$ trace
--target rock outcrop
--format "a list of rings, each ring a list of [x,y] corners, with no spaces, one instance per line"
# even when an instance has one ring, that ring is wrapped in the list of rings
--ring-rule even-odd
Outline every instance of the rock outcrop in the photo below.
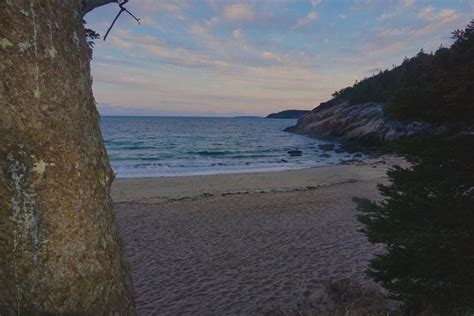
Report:
[[[383,109],[383,104],[370,102],[361,104],[351,104],[345,100],[338,103],[332,102],[316,108],[299,118],[295,126],[288,127],[285,131],[301,134],[323,139],[334,139],[341,142],[372,146],[381,144],[388,141],[404,136],[428,132],[432,129],[427,123],[414,122],[406,124],[395,120],[391,120],[384,116]]]

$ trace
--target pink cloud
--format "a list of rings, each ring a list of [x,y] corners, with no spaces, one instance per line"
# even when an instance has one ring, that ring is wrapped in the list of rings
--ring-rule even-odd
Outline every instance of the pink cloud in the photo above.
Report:
[[[229,20],[235,21],[240,20],[248,21],[253,20],[255,14],[252,9],[248,4],[242,3],[235,3],[237,4],[232,4],[225,7],[224,8],[223,13],[225,17]]]

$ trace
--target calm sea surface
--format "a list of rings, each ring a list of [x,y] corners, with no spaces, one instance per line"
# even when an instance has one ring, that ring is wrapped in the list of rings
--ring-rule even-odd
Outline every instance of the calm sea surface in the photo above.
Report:
[[[336,164],[342,159],[350,157],[349,154],[318,150],[318,145],[326,142],[303,136],[283,132],[284,128],[295,124],[297,120],[253,118],[213,118],[191,117],[125,117],[103,116],[101,120],[101,128],[112,167],[118,177],[180,176],[187,175],[228,173],[293,169]],[[303,155],[299,157],[290,157],[286,151],[295,149],[303,150]]]

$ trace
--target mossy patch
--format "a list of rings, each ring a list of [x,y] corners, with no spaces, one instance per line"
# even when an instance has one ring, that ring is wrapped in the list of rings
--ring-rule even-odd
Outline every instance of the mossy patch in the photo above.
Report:
[[[39,89],[40,88],[35,88],[34,93],[34,97],[37,98],[37,99],[41,97],[41,93]]]
[[[13,46],[13,44],[6,38],[0,38],[0,46],[2,49],[6,49],[5,48]]]

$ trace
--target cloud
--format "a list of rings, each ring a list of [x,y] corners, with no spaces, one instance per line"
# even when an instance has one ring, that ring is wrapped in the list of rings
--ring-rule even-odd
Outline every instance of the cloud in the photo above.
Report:
[[[219,17],[215,16],[214,16],[213,17],[205,21],[205,23],[208,28],[212,28],[213,27],[219,23]]]
[[[207,34],[207,30],[201,25],[198,23],[193,23],[190,28],[190,31],[194,34],[199,36],[203,36]]]
[[[430,21],[441,20],[440,22],[446,22],[450,20],[452,20],[456,18],[456,11],[452,9],[443,9],[439,10],[435,8],[431,5],[427,5],[429,6],[424,7],[419,11],[418,16],[420,18],[426,21]]]
[[[162,113],[169,111],[195,113],[212,110],[223,114],[237,111],[250,114],[263,114],[290,106],[294,106],[310,108],[328,97],[325,91],[334,91],[338,86],[338,75],[325,76],[315,71],[313,67],[305,63],[309,56],[294,55],[293,59],[278,52],[253,46],[243,48],[240,41],[245,40],[242,28],[232,30],[232,37],[224,40],[215,38],[209,33],[204,24],[193,23],[188,30],[195,33],[195,39],[200,46],[183,46],[176,42],[153,35],[141,35],[120,29],[111,36],[107,44],[107,49],[117,48],[124,61],[131,59],[136,64],[130,65],[114,59],[100,57],[94,59],[94,87],[98,101],[119,106],[136,108],[137,113],[143,109],[156,110]],[[127,91],[120,94],[116,91]]]
[[[409,8],[413,6],[415,2],[415,0],[402,0],[401,3],[404,8]]]
[[[243,35],[242,36],[242,31],[239,27],[239,29],[235,29],[232,33],[234,38],[237,39],[241,39]]]
[[[261,53],[261,56],[262,60],[267,61],[274,61],[278,62],[281,61],[281,58],[277,55],[273,53],[268,51],[265,51]]]
[[[376,4],[376,0],[353,0],[352,3],[352,7],[355,8],[359,8],[370,7]]]
[[[434,9],[432,5],[429,5],[423,8],[419,11],[418,16],[419,17],[425,20],[433,20],[434,18]]]
[[[241,20],[244,21],[248,21],[253,20],[255,14],[252,9],[248,4],[242,3],[235,3],[237,4],[232,4],[224,7],[223,13],[225,17],[229,20],[233,21],[237,21]]]
[[[156,14],[164,14],[173,16],[181,20],[185,20],[184,10],[189,7],[187,1],[183,0],[178,0],[173,2],[167,1],[145,0],[138,1],[130,1],[130,10],[137,10],[142,13],[149,14],[151,13]],[[143,16],[142,14],[139,15]]]
[[[106,42],[98,41],[94,51],[93,67],[95,96],[99,102],[149,111],[199,113],[204,112],[262,114],[289,107],[309,108],[329,98],[331,93],[373,72],[402,61],[403,56],[414,56],[423,46],[426,51],[437,48],[440,43],[449,44],[450,31],[463,26],[472,15],[469,5],[473,0],[463,0],[462,4],[450,2],[448,8],[421,5],[414,8],[417,3],[412,0],[363,0],[326,2],[302,0],[296,6],[294,0],[211,0],[197,1],[181,0],[169,1],[142,0],[130,2],[130,9],[142,19],[143,24],[137,27],[132,19],[121,19]],[[107,29],[116,12],[106,8],[95,10],[88,17],[89,26],[101,32]],[[400,15],[389,22],[390,13],[394,10]],[[342,23],[349,16],[352,23]],[[384,24],[374,21],[378,16]]]
[[[296,25],[293,27],[296,28],[301,27],[305,25],[309,24],[317,20],[318,19],[318,15],[317,12],[313,11],[310,11],[306,16],[299,19],[298,18]]]
[[[388,12],[385,12],[377,17],[377,20],[382,21],[392,18],[400,14],[413,7],[415,0],[399,0],[396,4],[396,5],[390,7]]]
[[[431,6],[427,6],[419,10],[417,17],[420,19],[414,21],[401,27],[382,27],[374,28],[368,32],[368,34],[360,51],[354,54],[356,55],[363,51],[370,56],[378,56],[385,55],[387,59],[390,56],[397,56],[398,60],[397,62],[401,61],[401,55],[409,56],[413,55],[422,48],[428,51],[435,49],[442,43],[446,43],[450,30],[454,29],[463,23],[463,17],[457,14],[455,10],[449,9],[437,9]]]

